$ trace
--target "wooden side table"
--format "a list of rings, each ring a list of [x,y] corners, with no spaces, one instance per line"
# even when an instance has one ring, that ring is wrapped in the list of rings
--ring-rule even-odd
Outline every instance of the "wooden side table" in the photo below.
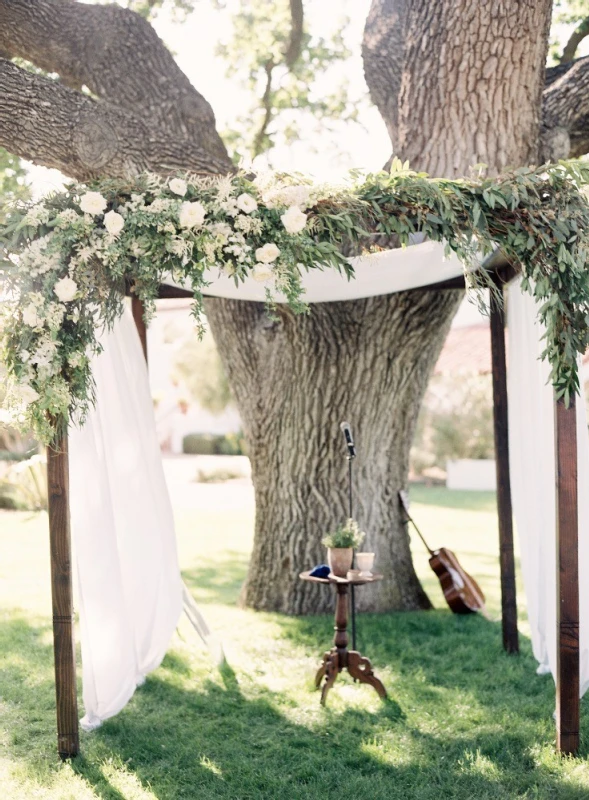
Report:
[[[380,679],[375,676],[369,659],[363,656],[357,651],[347,649],[348,643],[347,627],[348,619],[348,591],[350,585],[362,585],[382,580],[383,574],[373,574],[371,578],[360,578],[352,580],[330,576],[326,578],[312,577],[308,571],[300,574],[300,579],[316,583],[331,584],[335,586],[337,594],[335,616],[335,628],[334,645],[332,649],[324,654],[323,662],[316,675],[315,684],[318,689],[323,678],[325,679],[321,694],[321,704],[325,706],[328,693],[340,672],[345,668],[352,677],[363,683],[371,685],[383,700],[388,696]]]

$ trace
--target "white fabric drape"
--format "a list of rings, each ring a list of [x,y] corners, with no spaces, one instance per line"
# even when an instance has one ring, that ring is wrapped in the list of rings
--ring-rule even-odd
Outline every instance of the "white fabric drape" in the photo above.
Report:
[[[465,269],[454,254],[445,257],[443,243],[427,241],[400,248],[349,259],[355,271],[355,277],[351,280],[331,269],[315,269],[302,273],[303,299],[309,303],[317,303],[350,300],[389,294],[440,282],[462,275]],[[204,277],[211,284],[202,290],[205,295],[235,299],[265,302],[266,286],[250,277],[236,285],[234,279],[221,274],[216,268],[205,272]],[[176,285],[171,278],[164,281],[170,285]],[[277,302],[285,302],[285,298],[277,295]]]
[[[182,585],[178,564],[172,511],[163,473],[145,361],[130,310],[102,338],[104,352],[91,363],[97,391],[97,401],[83,428],[71,427],[69,439],[72,535],[78,583],[85,715],[81,725],[89,730],[124,707],[146,674],[161,664],[182,610]]]
[[[521,291],[520,280],[515,280],[508,289],[508,329],[509,359],[508,376],[511,477],[514,513],[520,546],[521,561],[534,654],[539,663],[538,673],[556,673],[556,520],[554,395],[549,379],[550,366],[538,358],[543,348],[543,330],[537,319],[537,306],[533,297]],[[581,695],[589,686],[589,437],[584,399],[577,400],[579,534]]]

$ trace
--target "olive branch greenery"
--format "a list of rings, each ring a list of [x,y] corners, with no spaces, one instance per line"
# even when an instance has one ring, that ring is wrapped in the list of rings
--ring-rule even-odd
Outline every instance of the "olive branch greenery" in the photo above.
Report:
[[[100,350],[99,331],[111,327],[122,312],[125,290],[129,288],[143,301],[148,318],[153,312],[160,285],[169,277],[190,287],[194,295],[193,314],[202,326],[203,297],[213,269],[221,269],[239,285],[248,275],[265,281],[268,306],[271,313],[280,293],[295,312],[306,312],[301,277],[307,269],[335,269],[353,279],[353,269],[345,254],[370,252],[394,242],[404,247],[418,231],[429,239],[443,242],[463,262],[468,285],[478,288],[492,283],[478,265],[497,248],[522,271],[522,287],[537,299],[539,320],[545,327],[545,350],[556,395],[567,403],[580,386],[576,358],[589,346],[589,285],[586,268],[589,242],[588,164],[581,161],[518,169],[495,178],[433,179],[395,160],[389,173],[355,174],[342,186],[316,186],[301,176],[280,174],[253,179],[243,173],[221,177],[189,175],[168,179],[146,174],[131,181],[101,180],[84,185],[71,184],[37,204],[6,209],[0,219],[0,277],[2,284],[1,352],[9,375],[8,399],[14,423],[32,430],[45,443],[74,419],[82,422],[95,397],[90,360]]]

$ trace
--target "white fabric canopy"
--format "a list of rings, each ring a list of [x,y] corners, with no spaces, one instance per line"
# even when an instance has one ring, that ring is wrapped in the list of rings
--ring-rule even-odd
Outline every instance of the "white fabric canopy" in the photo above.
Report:
[[[109,334],[103,335],[104,352],[93,360],[92,367],[97,389],[97,402],[82,429],[75,427],[70,430],[70,473],[72,534],[78,583],[85,715],[81,725],[90,730],[122,709],[147,674],[162,662],[182,609],[182,585],[177,558],[173,518],[163,472],[144,357],[131,313],[128,309]]]
[[[389,294],[436,283],[460,276],[464,273],[464,267],[454,254],[445,257],[443,243],[428,241],[423,243],[349,259],[356,273],[352,280],[332,269],[303,271],[302,282],[305,293],[303,299],[310,303],[317,303],[350,300]],[[203,294],[218,297],[263,302],[266,298],[266,285],[249,277],[236,286],[234,279],[224,275],[214,268],[205,272],[204,277],[211,284],[203,290]],[[166,279],[166,284],[179,286],[170,279]],[[277,295],[278,302],[285,302],[285,298]]]
[[[534,654],[539,663],[538,673],[550,672],[556,676],[557,635],[556,624],[556,501],[554,395],[549,379],[550,368],[548,362],[539,360],[544,344],[541,340],[543,330],[537,319],[537,307],[533,296],[521,292],[520,281],[516,279],[510,286],[508,292],[508,326],[509,360],[508,376],[511,478],[514,512],[520,546],[521,561]],[[580,635],[580,677],[581,695],[589,688],[589,441],[585,404],[580,397],[577,404],[579,529]]]

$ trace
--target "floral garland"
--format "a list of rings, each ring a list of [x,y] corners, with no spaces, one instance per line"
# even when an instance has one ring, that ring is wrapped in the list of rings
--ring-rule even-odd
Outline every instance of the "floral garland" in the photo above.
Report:
[[[314,186],[299,176],[277,175],[251,179],[244,174],[220,177],[185,175],[166,179],[147,174],[130,183],[108,180],[87,185],[74,184],[34,205],[11,210],[7,224],[0,231],[0,277],[3,281],[1,344],[9,379],[7,398],[12,423],[31,430],[46,443],[73,418],[82,421],[95,395],[89,361],[100,349],[98,334],[122,313],[125,291],[129,286],[152,314],[160,285],[168,274],[176,283],[189,283],[194,294],[194,314],[200,327],[207,269],[219,269],[239,283],[249,276],[266,284],[269,307],[279,291],[297,313],[305,310],[301,278],[302,270],[332,268],[354,276],[344,251],[367,252],[376,248],[375,242],[396,238],[403,246],[418,229],[456,253],[472,279],[471,266],[498,246],[523,269],[524,287],[538,298],[540,318],[547,328],[545,356],[551,361],[553,384],[567,402],[578,386],[576,356],[589,345],[589,286],[585,267],[589,250],[589,208],[583,187],[589,178],[589,167],[580,161],[522,170],[494,179],[454,181],[432,180],[395,160],[391,172],[358,177],[345,187]]]

